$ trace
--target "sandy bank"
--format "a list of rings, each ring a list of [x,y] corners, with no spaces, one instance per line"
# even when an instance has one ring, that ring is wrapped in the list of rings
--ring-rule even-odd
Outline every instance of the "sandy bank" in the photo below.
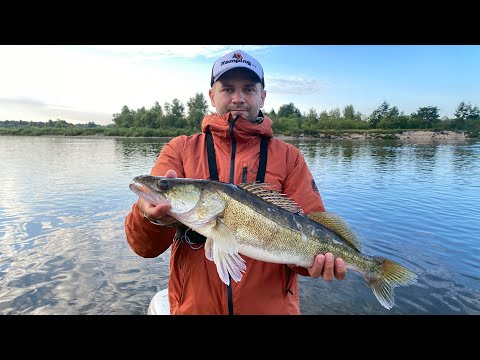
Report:
[[[275,137],[284,140],[305,139],[303,140],[312,139],[340,139],[338,140],[347,139],[357,140],[380,139],[392,139],[406,141],[417,142],[440,141],[463,141],[467,139],[464,132],[448,131],[399,131],[390,133],[384,132],[380,133],[368,132],[349,132],[334,134],[323,133],[318,137],[315,138],[306,136],[295,136],[275,135]]]

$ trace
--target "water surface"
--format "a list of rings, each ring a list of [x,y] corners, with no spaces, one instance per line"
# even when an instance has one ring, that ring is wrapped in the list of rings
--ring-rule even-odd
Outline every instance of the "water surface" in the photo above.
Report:
[[[148,173],[166,139],[130,139],[43,137],[0,137],[0,314],[145,314],[150,301],[156,292],[167,286],[169,271],[169,251],[154,259],[145,259],[138,256],[128,246],[124,232],[124,219],[137,197],[127,187],[133,176]],[[324,282],[320,279],[300,277],[300,297],[302,314],[480,314],[480,142],[471,140],[459,143],[431,142],[417,144],[395,141],[328,140],[314,141],[289,141],[301,149],[311,169],[327,209],[342,215],[360,235],[366,252],[371,255],[382,255],[406,265],[418,274],[419,280],[415,285],[395,289],[396,306],[389,311],[380,305],[360,275],[350,270],[345,281]]]

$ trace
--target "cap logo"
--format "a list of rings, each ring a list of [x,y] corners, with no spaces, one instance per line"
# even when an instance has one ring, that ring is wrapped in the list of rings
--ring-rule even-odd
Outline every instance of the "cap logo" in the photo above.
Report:
[[[237,63],[241,62],[246,64],[250,66],[257,67],[254,65],[249,61],[247,60],[244,60],[242,54],[238,53],[234,53],[233,57],[232,55],[232,60],[225,60],[221,62],[220,66],[222,66],[226,65],[230,63]]]

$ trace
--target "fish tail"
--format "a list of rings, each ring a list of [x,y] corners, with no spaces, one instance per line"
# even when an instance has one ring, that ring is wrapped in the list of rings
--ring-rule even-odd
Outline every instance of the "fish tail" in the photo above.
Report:
[[[416,282],[417,278],[416,274],[410,270],[397,263],[387,259],[380,259],[378,263],[380,268],[377,272],[377,276],[369,277],[367,280],[372,291],[378,300],[384,308],[391,309],[394,305],[394,287],[401,286],[410,285]]]

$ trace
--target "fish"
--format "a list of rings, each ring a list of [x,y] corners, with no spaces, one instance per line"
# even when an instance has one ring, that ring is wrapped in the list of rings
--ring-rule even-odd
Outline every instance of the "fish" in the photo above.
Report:
[[[141,175],[133,178],[129,186],[130,190],[151,203],[157,204],[168,200],[171,206],[168,215],[206,237],[205,247],[205,257],[215,263],[219,277],[226,285],[230,285],[230,278],[237,282],[241,280],[247,264],[241,255],[265,262],[293,265],[309,268],[313,265],[316,256],[328,252],[343,259],[347,268],[361,274],[376,298],[383,307],[390,309],[395,305],[394,287],[414,284],[417,280],[417,275],[411,270],[396,262],[381,256],[371,256],[362,251],[362,245],[357,234],[343,217],[333,212],[320,212],[305,214],[297,203],[271,184],[257,182],[251,183],[233,184],[210,180],[187,178],[176,178],[148,175]]]

